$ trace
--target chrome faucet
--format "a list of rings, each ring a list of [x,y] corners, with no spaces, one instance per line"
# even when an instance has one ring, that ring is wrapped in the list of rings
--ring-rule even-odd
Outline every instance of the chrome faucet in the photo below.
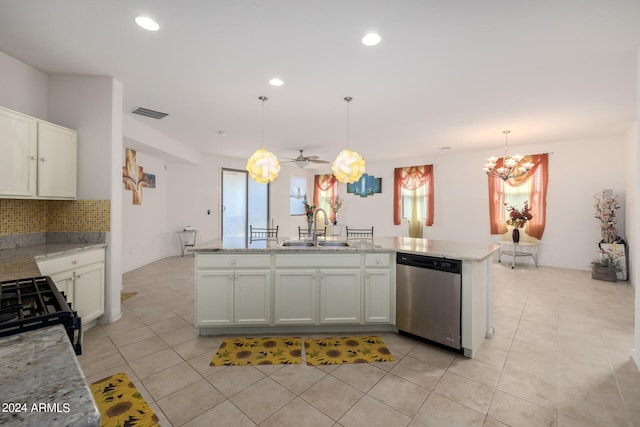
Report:
[[[317,239],[317,220],[318,212],[322,212],[324,216],[324,221],[326,226],[327,225],[329,224],[328,218],[326,213],[323,208],[319,208],[315,210],[313,218],[312,226],[312,230],[313,240],[316,241]]]

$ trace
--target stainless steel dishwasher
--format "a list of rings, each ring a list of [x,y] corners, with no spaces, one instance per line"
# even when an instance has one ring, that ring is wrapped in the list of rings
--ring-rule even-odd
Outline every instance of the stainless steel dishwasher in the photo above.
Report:
[[[399,331],[411,334],[457,350],[461,350],[461,277],[462,261],[443,258],[439,258],[403,253],[397,253],[396,279],[397,295],[396,326]]]

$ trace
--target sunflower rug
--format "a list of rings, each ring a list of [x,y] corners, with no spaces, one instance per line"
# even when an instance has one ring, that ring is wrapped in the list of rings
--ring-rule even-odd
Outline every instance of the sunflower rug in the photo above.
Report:
[[[302,342],[301,338],[288,337],[269,337],[257,338],[254,337],[250,338],[226,338],[211,361],[209,366],[236,366],[259,365],[282,364],[300,364],[302,359]]]
[[[89,387],[92,393],[101,417],[101,427],[119,427],[123,426],[140,427],[154,427],[159,426],[159,420],[142,396],[125,373],[122,372],[93,383]]]
[[[320,365],[378,362],[389,362],[395,360],[393,356],[382,340],[377,336],[352,336],[350,337],[336,337],[330,338],[308,339],[304,340],[306,360],[307,365],[315,366]]]

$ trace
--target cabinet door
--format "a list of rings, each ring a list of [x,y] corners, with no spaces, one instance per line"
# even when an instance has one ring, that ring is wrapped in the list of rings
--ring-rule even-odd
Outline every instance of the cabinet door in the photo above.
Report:
[[[43,197],[68,198],[76,198],[77,192],[77,135],[75,131],[45,122],[38,122],[38,196]]]
[[[234,271],[230,270],[208,271],[210,270],[197,270],[196,287],[196,326],[232,325],[234,320],[233,313],[234,291]]]
[[[391,305],[392,301],[391,296],[391,278],[389,269],[369,269],[365,271],[364,292],[364,308],[365,322],[370,323],[391,323]]]
[[[275,270],[275,324],[313,324],[317,323],[317,275],[316,270],[311,269],[307,270]]]
[[[37,120],[33,118],[16,113],[0,108],[0,196],[36,196],[37,180]]]
[[[104,314],[104,263],[97,263],[80,268],[75,271],[75,278],[73,298],[75,309],[81,317],[84,324],[96,319]]]
[[[235,275],[234,298],[234,322],[236,325],[247,324],[269,324],[271,321],[271,270],[236,270]]]
[[[72,271],[65,272],[53,275],[50,275],[50,277],[53,281],[60,292],[63,292],[67,302],[71,304],[72,310],[76,310],[73,298],[74,292],[74,272]]]
[[[320,323],[359,323],[361,319],[361,291],[360,270],[320,270]]]

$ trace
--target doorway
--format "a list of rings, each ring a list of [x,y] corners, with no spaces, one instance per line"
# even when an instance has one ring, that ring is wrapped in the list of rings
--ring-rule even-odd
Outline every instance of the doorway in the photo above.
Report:
[[[222,221],[221,234],[225,247],[244,247],[248,246],[249,225],[259,228],[268,228],[269,208],[269,184],[262,184],[249,179],[248,171],[222,168],[222,211],[221,215]]]

